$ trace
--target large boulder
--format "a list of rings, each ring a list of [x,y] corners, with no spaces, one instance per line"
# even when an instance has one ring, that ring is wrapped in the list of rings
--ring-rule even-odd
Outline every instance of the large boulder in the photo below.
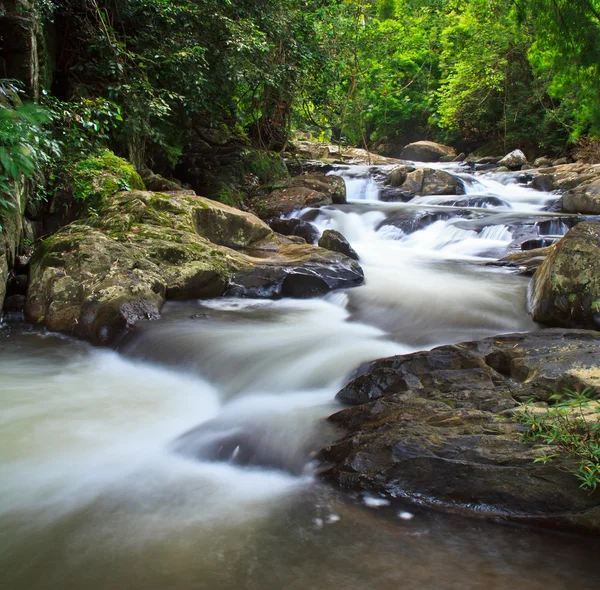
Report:
[[[440,162],[444,156],[456,156],[456,153],[454,149],[445,145],[429,141],[416,141],[405,146],[401,154],[400,158],[406,160],[422,162]]]
[[[404,183],[409,173],[415,172],[415,167],[406,165],[402,165],[395,168],[391,171],[387,177],[386,182],[389,185],[393,187],[401,187]]]
[[[522,166],[528,163],[527,158],[522,151],[517,149],[518,150],[514,150],[499,160],[498,165],[500,167],[504,166],[511,170],[520,170]]]
[[[328,250],[341,253],[355,260],[359,259],[358,255],[341,233],[335,230],[325,230],[318,243],[319,246]]]
[[[538,190],[547,191],[567,191],[576,187],[583,183],[596,179],[600,176],[600,165],[593,165],[578,163],[573,164],[566,164],[538,169],[538,170],[529,172],[534,176],[529,186]]]
[[[455,195],[464,193],[464,188],[462,182],[456,177],[444,171],[430,168],[420,168],[412,172],[407,173],[406,178],[399,189],[403,193],[416,196],[427,195]]]
[[[260,193],[252,199],[251,206],[262,219],[281,216],[308,207],[319,207],[334,204],[346,204],[346,188],[344,180],[340,176],[311,173],[261,187]]]
[[[141,191],[120,192],[102,205],[92,219],[71,224],[37,246],[31,264],[31,278],[26,307],[27,319],[43,324],[50,329],[84,338],[98,344],[108,344],[138,320],[157,318],[164,300],[214,297],[223,294],[258,297],[303,296],[321,294],[335,288],[355,286],[363,281],[363,275],[359,265],[344,255],[306,244],[286,244],[263,222],[252,215],[213,201],[185,192],[166,194]]]
[[[569,213],[576,213],[597,215],[600,214],[600,175],[595,177],[566,192],[561,199],[562,206],[562,210]]]
[[[529,306],[534,320],[556,326],[575,327],[585,327],[596,329],[600,326],[600,222],[583,221],[570,230],[563,238],[552,247],[545,260],[533,277],[529,289]]]
[[[340,402],[354,406],[333,415],[330,420],[346,432],[338,441],[321,451],[320,456],[325,463],[323,477],[347,489],[363,490],[393,498],[403,498],[462,513],[600,533],[600,491],[590,494],[579,488],[571,459],[558,457],[549,463],[533,461],[556,450],[542,443],[524,443],[524,427],[516,417],[520,402],[530,402],[543,411],[552,401],[552,396],[567,388],[581,390],[586,387],[600,392],[600,378],[596,364],[600,332],[553,329],[530,333],[499,336],[480,341],[440,347],[429,351],[377,360],[362,366],[336,397]]]

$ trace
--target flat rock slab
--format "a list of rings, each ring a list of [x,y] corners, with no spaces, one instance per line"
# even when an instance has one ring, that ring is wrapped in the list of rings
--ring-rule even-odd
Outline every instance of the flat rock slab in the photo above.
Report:
[[[553,452],[547,445],[523,442],[524,426],[514,417],[520,402],[532,400],[542,406],[549,401],[551,395],[567,388],[580,390],[589,387],[600,393],[600,331],[551,329],[532,333],[507,335],[379,360],[363,365],[337,396],[338,401],[354,406],[332,415],[329,419],[345,431],[345,436],[320,452],[320,457],[326,464],[322,476],[346,489],[365,490],[393,498],[407,498],[417,502],[473,515],[501,518],[600,534],[600,491],[590,495],[579,488],[578,480],[572,475],[573,465],[567,458],[545,464],[533,462],[544,452]]]

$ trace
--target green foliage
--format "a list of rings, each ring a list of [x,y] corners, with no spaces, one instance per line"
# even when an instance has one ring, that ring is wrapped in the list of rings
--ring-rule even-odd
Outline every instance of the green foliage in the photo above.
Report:
[[[72,192],[75,201],[87,201],[89,206],[94,207],[117,192],[131,190],[146,190],[142,180],[130,163],[123,159],[118,157],[110,151],[106,150],[99,155],[87,158],[76,163],[71,169],[66,188]]]
[[[520,18],[525,23],[529,23],[535,31],[535,40],[530,49],[529,56],[539,76],[547,75],[551,81],[549,91],[552,96],[563,101],[567,108],[560,111],[560,115],[571,128],[573,137],[577,137],[584,133],[589,133],[594,136],[600,136],[600,2],[596,0],[521,0]]]
[[[52,157],[58,156],[60,152],[59,143],[50,136],[45,126],[52,119],[47,111],[34,104],[21,103],[17,86],[9,81],[3,79],[0,83],[0,220],[8,214],[18,213],[18,184],[21,180],[39,177],[41,171]],[[2,227],[0,222],[0,232]]]
[[[264,184],[270,182],[283,179],[289,176],[285,163],[280,155],[273,152],[253,150],[247,150],[243,155],[243,164],[246,171],[256,176],[260,184]]]
[[[600,405],[591,390],[586,389],[580,393],[566,389],[563,395],[556,395],[551,398],[555,403],[546,413],[535,412],[526,404],[520,418],[528,427],[525,437],[527,441],[541,441],[556,448],[556,452],[542,454],[536,461],[545,463],[559,456],[565,456],[575,460],[576,469],[574,474],[580,482],[580,487],[591,492],[595,491],[600,485]]]

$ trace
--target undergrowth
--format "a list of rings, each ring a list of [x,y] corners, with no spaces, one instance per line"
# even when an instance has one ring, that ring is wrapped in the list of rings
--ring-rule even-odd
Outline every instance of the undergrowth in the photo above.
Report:
[[[525,404],[519,419],[529,427],[525,435],[526,441],[541,441],[554,447],[553,452],[544,453],[534,461],[545,464],[558,457],[569,457],[575,460],[576,469],[574,475],[580,482],[580,487],[592,493],[600,486],[600,404],[597,396],[589,388],[579,392],[566,389],[563,394],[556,394],[550,398],[556,403],[546,412],[537,412],[531,409],[531,404]]]

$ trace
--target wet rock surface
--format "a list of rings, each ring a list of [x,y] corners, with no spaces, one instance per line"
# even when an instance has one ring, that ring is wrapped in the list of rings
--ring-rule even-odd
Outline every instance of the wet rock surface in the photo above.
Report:
[[[310,296],[338,288],[359,285],[363,279],[362,269],[356,262],[341,254],[305,244],[284,243],[268,225],[252,215],[188,192],[168,194],[129,190],[107,200],[99,210],[97,218],[72,224],[37,246],[31,262],[30,284],[25,311],[29,320],[43,324],[49,329],[85,338],[96,344],[110,344],[125,330],[131,328],[137,320],[158,318],[164,300],[215,297],[225,293],[246,297]]]
[[[346,431],[341,439],[321,451],[320,457],[326,466],[321,476],[347,489],[366,490],[394,498],[407,498],[416,502],[480,516],[491,516],[600,534],[600,495],[586,493],[579,488],[577,479],[567,471],[573,466],[565,458],[545,464],[533,462],[543,451],[551,452],[552,448],[544,445],[523,442],[523,427],[514,416],[519,402],[531,400],[541,405],[548,403],[551,395],[566,388],[581,390],[587,386],[600,393],[600,373],[598,369],[599,332],[552,329],[532,333],[507,335],[378,360],[360,367],[351,380],[336,396],[340,402],[354,406],[332,415],[329,420]]]
[[[355,260],[359,260],[359,256],[342,234],[335,230],[325,230],[318,243],[319,246],[328,250],[341,253]]]
[[[556,326],[573,327],[584,327],[596,329],[600,326],[600,221],[583,221],[570,230],[563,238],[552,247],[544,262],[536,272],[530,285],[530,307],[533,318],[537,321]]]
[[[311,173],[289,179],[280,181],[261,187],[260,193],[250,201],[251,206],[260,218],[265,219],[282,216],[307,207],[318,207],[336,204],[346,204],[346,187],[343,179],[338,176],[319,173]]]

